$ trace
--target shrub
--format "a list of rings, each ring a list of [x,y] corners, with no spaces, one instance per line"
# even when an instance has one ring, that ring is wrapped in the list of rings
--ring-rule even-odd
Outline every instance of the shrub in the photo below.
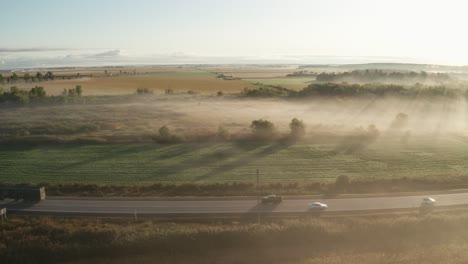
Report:
[[[63,89],[62,93],[60,94],[64,97],[68,96],[69,97],[80,97],[82,94],[83,90],[81,85],[76,85],[75,88],[71,89]]]
[[[78,96],[81,96],[83,91],[82,88],[82,86],[80,85],[76,85],[75,90],[75,91]]]
[[[44,98],[46,97],[46,93],[43,87],[37,86],[36,86],[29,91],[29,96],[31,99],[36,98]]]
[[[159,136],[162,138],[169,138],[171,136],[169,128],[167,126],[163,126],[157,131],[159,132]]]
[[[152,94],[153,92],[153,91],[147,88],[138,88],[136,92],[136,93],[140,95],[143,94]]]

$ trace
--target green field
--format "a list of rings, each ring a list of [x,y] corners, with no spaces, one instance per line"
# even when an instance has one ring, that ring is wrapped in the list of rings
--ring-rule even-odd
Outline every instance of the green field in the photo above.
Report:
[[[453,138],[441,140],[412,140],[407,145],[381,137],[378,141],[364,149],[351,153],[342,150],[339,143],[316,144],[310,143],[301,143],[290,145],[279,143],[266,144],[242,143],[191,143],[160,145],[152,143],[79,145],[75,144],[31,146],[3,145],[0,151],[0,182],[19,183],[27,182],[36,183],[100,183],[105,184],[190,183],[254,182],[256,169],[260,170],[262,183],[281,182],[307,183],[319,181],[333,181],[338,175],[347,175],[353,179],[372,179],[433,176],[441,179],[466,175],[468,174],[466,143]]]

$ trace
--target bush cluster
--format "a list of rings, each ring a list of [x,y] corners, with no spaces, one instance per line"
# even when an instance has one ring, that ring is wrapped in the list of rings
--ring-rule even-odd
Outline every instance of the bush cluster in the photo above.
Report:
[[[9,102],[25,104],[31,102],[29,101],[39,100],[45,98],[46,98],[46,93],[43,87],[39,86],[36,86],[32,88],[28,91],[19,89],[15,86],[14,86],[12,87],[11,87],[9,92],[5,91],[1,88],[0,89],[0,103],[5,102]]]
[[[290,90],[286,88],[280,86],[266,85],[257,84],[258,87],[254,88],[247,88],[247,87],[243,89],[242,94],[243,95],[247,97],[279,97],[286,96],[290,95]]]

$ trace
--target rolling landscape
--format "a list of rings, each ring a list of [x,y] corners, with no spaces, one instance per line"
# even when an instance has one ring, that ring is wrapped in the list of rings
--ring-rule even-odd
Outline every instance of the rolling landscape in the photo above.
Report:
[[[0,30],[5,39],[0,45],[0,263],[366,263],[467,263],[468,235],[464,228],[468,222],[468,58],[464,49],[468,43],[463,33],[465,3],[453,0],[446,3],[412,2],[378,3],[367,0],[352,3],[339,0],[323,2],[239,1],[235,3],[172,1],[87,1],[72,3],[49,0],[43,3],[0,1],[10,11],[0,17],[7,26]]]

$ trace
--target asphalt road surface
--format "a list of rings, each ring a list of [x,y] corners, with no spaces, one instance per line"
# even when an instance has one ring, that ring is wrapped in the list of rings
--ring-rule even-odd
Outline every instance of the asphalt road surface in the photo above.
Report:
[[[255,214],[259,212],[272,215],[305,213],[309,211],[308,204],[313,201],[323,202],[328,205],[327,213],[334,213],[373,212],[381,210],[416,209],[420,207],[424,196],[401,196],[397,197],[357,198],[322,199],[313,200],[307,199],[286,199],[279,205],[263,205],[257,206],[257,200],[179,200],[167,201],[157,200],[153,201],[123,200],[109,200],[97,199],[93,200],[65,199],[50,199],[35,203],[28,203],[9,201],[0,201],[0,208],[5,207],[10,213],[33,214],[87,215],[133,215],[137,212],[137,215],[170,216],[176,216],[180,215],[189,216],[232,215],[244,215]],[[468,205],[468,193],[430,195],[436,200],[436,207],[462,205]]]

